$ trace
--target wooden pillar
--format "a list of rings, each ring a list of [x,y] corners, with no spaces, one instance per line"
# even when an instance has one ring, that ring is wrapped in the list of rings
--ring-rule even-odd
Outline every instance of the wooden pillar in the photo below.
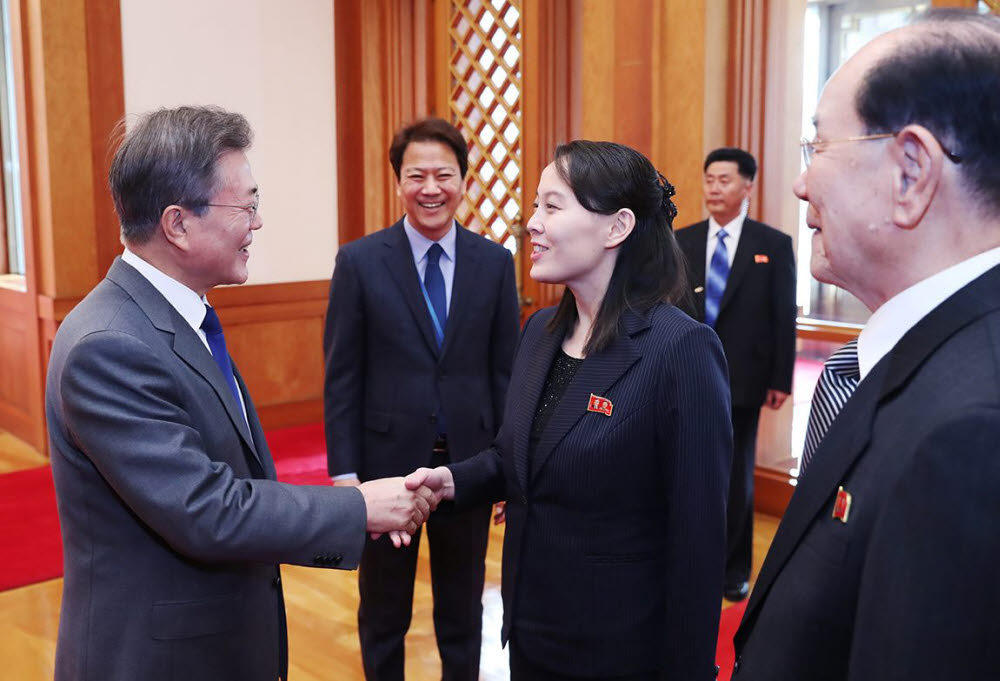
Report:
[[[59,321],[101,278],[118,250],[118,226],[106,188],[109,156],[108,139],[116,121],[124,116],[119,3],[115,0],[87,0],[81,3],[58,3],[41,0],[22,0],[11,5],[15,73],[21,146],[26,267],[23,291],[4,291],[0,301],[5,313],[0,329],[0,348],[4,374],[17,384],[11,392],[0,388],[0,425],[40,450],[46,449],[42,399],[44,373],[50,345]]]
[[[704,155],[706,80],[705,2],[699,0],[581,0],[577,6],[581,14],[581,49],[577,67],[581,82],[580,137],[591,139],[615,141],[635,148],[646,155],[678,190],[675,199],[679,212],[675,227],[696,221],[701,217],[701,163]]]
[[[395,196],[395,177],[390,166],[387,153],[393,132],[405,122],[434,113],[431,70],[434,59],[432,35],[436,18],[433,0],[388,0],[376,2],[365,0],[334,0],[337,116],[338,214],[339,243],[344,243],[387,226],[399,217],[400,209]]]

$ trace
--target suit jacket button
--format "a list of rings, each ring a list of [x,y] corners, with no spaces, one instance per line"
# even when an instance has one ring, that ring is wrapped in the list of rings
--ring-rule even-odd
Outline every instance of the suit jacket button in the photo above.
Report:
[[[337,555],[333,555],[331,558],[331,564],[335,566],[339,565],[342,561],[342,556],[338,554]]]
[[[274,587],[276,588],[280,588],[281,586],[281,580],[280,575],[279,577],[275,577],[272,581]]]
[[[313,562],[318,565],[322,565],[324,560],[324,556],[320,555],[315,555],[313,558]]]
[[[740,660],[736,659],[734,663],[733,671],[733,675],[739,672],[740,668]]]

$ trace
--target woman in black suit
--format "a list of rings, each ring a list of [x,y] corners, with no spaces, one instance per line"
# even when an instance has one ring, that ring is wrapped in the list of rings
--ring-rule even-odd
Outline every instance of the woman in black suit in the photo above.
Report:
[[[731,433],[725,359],[717,336],[670,304],[685,290],[682,260],[672,232],[673,189],[645,157],[630,148],[607,142],[575,141],[557,148],[554,161],[541,174],[534,213],[530,221],[532,279],[567,286],[559,306],[538,311],[525,324],[514,366],[502,427],[492,447],[469,460],[437,469],[419,469],[407,479],[412,488],[424,483],[458,505],[507,499],[503,562],[504,642],[509,640],[512,680],[537,679],[712,679],[725,557],[725,506],[731,455]]]

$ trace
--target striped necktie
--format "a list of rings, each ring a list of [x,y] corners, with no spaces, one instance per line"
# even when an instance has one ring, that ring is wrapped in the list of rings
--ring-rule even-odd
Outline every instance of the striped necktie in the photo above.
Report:
[[[860,378],[857,350],[857,338],[850,341],[834,353],[826,362],[817,384],[812,400],[804,447],[799,468],[799,475],[801,476],[827,431],[858,385]]]
[[[727,247],[724,240],[729,235],[723,228],[717,234],[717,245],[710,262],[705,289],[705,323],[714,328],[730,269]]]

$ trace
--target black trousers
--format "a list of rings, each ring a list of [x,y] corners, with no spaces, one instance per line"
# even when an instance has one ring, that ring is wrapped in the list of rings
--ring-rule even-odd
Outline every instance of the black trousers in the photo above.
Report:
[[[736,585],[749,580],[751,568],[753,539],[754,474],[756,445],[760,408],[732,406],[734,447],[727,510],[727,561],[725,575],[725,585]]]
[[[477,681],[479,673],[482,623],[482,598],[485,576],[485,562],[492,506],[485,505],[458,512],[452,508],[440,508],[432,513],[425,525],[430,551],[434,627],[441,659],[443,681]],[[409,547],[394,548],[387,535],[375,541],[367,539],[359,568],[360,607],[358,613],[358,626],[364,671],[367,681],[402,681],[404,677],[404,639],[410,624],[419,543],[423,532],[423,527],[415,534]]]
[[[510,681],[602,681],[591,677],[580,677],[563,675],[543,668],[530,659],[524,656],[517,644],[515,635],[508,643],[510,671]],[[612,677],[603,681],[657,681],[661,676],[655,672],[644,673]]]

